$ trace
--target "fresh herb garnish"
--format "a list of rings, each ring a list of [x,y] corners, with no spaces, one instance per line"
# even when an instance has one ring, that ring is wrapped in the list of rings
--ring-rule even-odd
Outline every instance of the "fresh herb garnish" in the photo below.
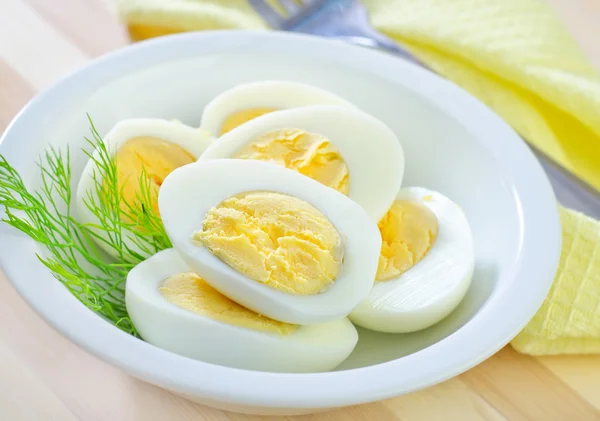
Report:
[[[71,158],[68,146],[65,151],[51,147],[46,151],[39,164],[41,172],[41,188],[35,192],[27,188],[18,172],[0,154],[0,205],[6,211],[3,221],[27,235],[45,248],[47,253],[38,254],[39,259],[65,287],[85,305],[121,329],[133,335],[138,335],[126,311],[124,289],[127,274],[134,266],[157,252],[172,247],[160,218],[152,211],[153,193],[148,176],[142,170],[139,192],[133,204],[124,202],[117,176],[117,163],[89,118],[92,139],[85,138],[92,150],[84,152],[96,165],[93,187],[84,200],[85,206],[96,219],[96,223],[82,223],[77,218],[72,188],[73,180],[71,170]],[[114,252],[115,258],[108,257],[96,243],[101,243]]]

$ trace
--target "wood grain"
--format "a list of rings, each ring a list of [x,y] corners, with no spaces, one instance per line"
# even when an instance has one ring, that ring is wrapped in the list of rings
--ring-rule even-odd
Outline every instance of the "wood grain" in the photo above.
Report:
[[[0,130],[3,130],[17,113],[35,93],[35,89],[26,81],[6,62],[0,59],[0,81],[2,81],[0,88]]]
[[[165,420],[248,421],[262,418],[228,413],[201,406],[134,379],[79,349],[52,329],[28,307],[0,272],[0,421],[142,420],[146,421]],[[282,419],[314,421],[361,420],[459,420],[463,421],[540,420],[600,420],[600,356],[533,358],[521,355],[508,347],[477,367],[458,377],[414,394],[323,414]],[[127,44],[125,32],[114,15],[112,0],[0,0],[0,131],[4,129],[22,106],[38,91],[45,88],[76,67],[101,54]],[[600,0],[549,0],[566,22],[594,63],[600,65]]]

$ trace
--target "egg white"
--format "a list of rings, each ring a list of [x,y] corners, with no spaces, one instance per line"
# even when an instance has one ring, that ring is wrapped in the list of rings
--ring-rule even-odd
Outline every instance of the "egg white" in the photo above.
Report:
[[[240,150],[259,136],[272,130],[286,128],[295,128],[323,135],[336,146],[347,165],[349,173],[349,198],[361,205],[374,220],[378,221],[383,217],[394,201],[402,182],[404,171],[404,154],[400,143],[395,135],[384,123],[370,115],[359,110],[345,107],[316,105],[273,112],[256,118],[223,135],[208,148],[200,157],[201,161],[220,158],[232,158]]]
[[[238,85],[223,92],[213,99],[204,109],[200,127],[216,137],[219,135],[223,123],[228,116],[235,112],[253,108],[271,108],[279,110],[311,105],[336,105],[355,108],[353,104],[338,96],[323,89],[299,82],[281,81],[257,81]]]
[[[438,221],[438,235],[429,251],[416,265],[397,277],[384,281],[376,282],[369,296],[353,310],[349,317],[354,324],[373,330],[391,333],[403,333],[425,329],[437,323],[450,314],[461,302],[470,286],[474,268],[474,254],[471,230],[467,220],[460,207],[442,194],[424,188],[411,187],[401,189],[398,195],[398,200],[412,200],[420,202],[434,213]]]
[[[185,262],[200,276],[221,293],[244,306],[270,318],[294,324],[311,324],[327,322],[347,316],[353,308],[369,294],[377,268],[381,239],[377,225],[361,207],[344,195],[294,171],[266,162],[250,160],[220,159],[202,161],[176,169],[166,178],[159,193],[159,209],[167,232],[173,244]],[[208,211],[229,197],[249,191],[272,191],[290,195],[306,201],[324,214],[340,233],[344,248],[344,257],[341,271],[335,282],[323,292],[313,295],[294,295],[280,291],[248,278],[213,255],[207,248],[194,244],[191,239],[193,233],[201,228],[204,218]]]
[[[171,121],[159,119],[151,119],[142,118],[124,120],[118,123],[103,137],[103,141],[109,153],[113,155],[130,139],[141,136],[152,136],[170,142],[183,148],[196,158],[200,156],[213,140],[206,132],[191,127],[177,121]],[[95,187],[95,174],[98,174],[98,167],[95,161],[99,159],[99,152],[95,151],[85,167],[79,181],[76,196],[76,207],[79,220],[83,223],[95,225],[99,223],[98,219],[88,208],[85,204],[89,194],[97,203],[98,199]],[[132,250],[142,255],[146,255],[131,239],[133,234],[123,229],[124,243]],[[112,248],[98,240],[97,244],[111,256],[116,257],[118,253]],[[95,230],[101,238],[108,239],[105,230]]]
[[[159,292],[160,283],[172,275],[192,271],[173,248],[154,255],[131,270],[126,280],[126,306],[133,323],[144,340],[163,349],[188,357],[211,363],[244,369],[274,372],[318,372],[331,370],[347,358],[354,348],[358,340],[356,329],[347,318],[311,326],[300,326],[288,336],[246,328],[222,322],[182,308],[166,300]]]

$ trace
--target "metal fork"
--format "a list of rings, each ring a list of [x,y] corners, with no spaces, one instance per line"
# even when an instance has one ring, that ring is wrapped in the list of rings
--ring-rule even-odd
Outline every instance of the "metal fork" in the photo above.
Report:
[[[280,10],[270,0],[249,0],[251,4],[269,25],[278,30],[306,33],[325,37],[342,39],[354,44],[384,50],[426,68],[426,66],[399,44],[374,29],[370,23],[365,7],[357,0],[279,0]],[[557,199],[564,205],[600,220],[600,192],[549,158],[540,151],[528,144],[542,165],[553,187]]]
[[[357,0],[279,0],[284,16],[267,0],[250,0],[251,4],[270,26],[279,30],[308,33],[325,37],[331,37],[340,38],[352,43],[368,47],[383,49],[393,53],[413,62],[420,63],[417,59],[395,42],[374,29],[370,23],[364,6]]]

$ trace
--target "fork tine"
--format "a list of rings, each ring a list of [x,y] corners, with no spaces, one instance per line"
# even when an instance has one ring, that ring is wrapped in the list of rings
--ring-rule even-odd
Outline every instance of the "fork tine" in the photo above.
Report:
[[[298,1],[294,0],[278,0],[279,4],[284,8],[288,15],[289,16],[293,15],[301,9],[301,5]]]
[[[267,0],[250,0],[251,4],[257,13],[271,26],[275,28],[280,28],[284,20],[284,19],[271,5],[267,3]]]

